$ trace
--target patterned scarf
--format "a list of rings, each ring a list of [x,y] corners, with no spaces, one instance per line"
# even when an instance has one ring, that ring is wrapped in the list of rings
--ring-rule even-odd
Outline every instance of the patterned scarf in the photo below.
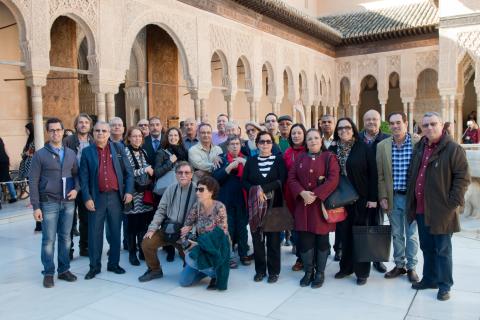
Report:
[[[352,147],[355,142],[355,141],[354,137],[353,139],[347,142],[338,141],[337,153],[337,157],[339,161],[341,172],[343,175],[347,176],[346,167],[346,163],[350,152]]]
[[[268,206],[268,201],[260,201],[259,195],[261,190],[262,190],[260,186],[252,186],[249,191],[248,201],[249,223],[251,232],[256,232],[260,228],[263,219],[266,214]]]

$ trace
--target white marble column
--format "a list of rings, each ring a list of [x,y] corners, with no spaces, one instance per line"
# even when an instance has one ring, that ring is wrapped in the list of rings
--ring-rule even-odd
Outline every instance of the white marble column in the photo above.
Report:
[[[313,126],[314,128],[318,128],[317,127],[319,116],[319,111],[318,113],[319,106],[315,106],[314,104],[313,108],[314,112],[313,118],[314,116],[313,123],[314,124]]]
[[[455,141],[455,135],[456,137],[455,130],[455,107],[456,109],[455,100],[455,95],[451,94],[453,95],[449,95],[449,102],[448,117],[450,124],[450,131],[452,135],[452,137]]]
[[[96,102],[97,108],[97,115],[98,121],[106,121],[106,117],[105,98],[105,94],[102,92],[97,92],[95,95]]]
[[[380,102],[381,110],[381,121],[385,121],[386,117],[386,102],[382,101]]]
[[[441,113],[440,113],[444,122],[447,121],[448,117],[448,108],[449,100],[447,95],[442,95],[441,98],[441,104],[442,102],[441,109]]]
[[[205,122],[208,121],[206,112],[206,108],[205,99],[200,99],[200,112],[201,122]]]
[[[106,93],[106,101],[107,119],[109,120],[116,116],[115,113],[115,107],[114,94],[110,92]]]
[[[412,135],[413,133],[413,129],[414,129],[413,125],[414,115],[415,109],[414,104],[415,103],[411,102],[406,103],[408,104],[409,113],[408,113],[409,131]]]
[[[357,117],[357,106],[356,104],[352,104],[351,106],[352,114],[352,120],[357,126],[358,128]]]
[[[276,102],[273,102],[272,105],[272,112],[276,114],[278,116],[280,116],[280,108],[281,104]]]
[[[200,122],[201,122],[200,102],[200,99],[193,99],[194,106],[195,120],[197,123]]]
[[[232,121],[233,119],[233,102],[231,98],[229,97],[225,97],[225,99],[227,106],[227,114],[229,121]]]
[[[31,88],[32,111],[33,115],[34,133],[35,137],[34,140],[36,151],[44,146],[43,117],[43,108],[42,91],[42,87],[38,85],[32,85]]]
[[[305,108],[305,121],[306,123],[304,124],[307,129],[307,130],[311,128],[312,127],[311,107],[310,105],[306,105]]]

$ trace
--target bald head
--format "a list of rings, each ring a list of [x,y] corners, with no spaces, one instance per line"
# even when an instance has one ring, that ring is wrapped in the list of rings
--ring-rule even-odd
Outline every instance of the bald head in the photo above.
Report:
[[[372,136],[378,134],[378,133],[380,129],[380,119],[381,117],[379,112],[373,109],[370,109],[364,114],[363,119],[364,123],[364,127],[367,133]]]

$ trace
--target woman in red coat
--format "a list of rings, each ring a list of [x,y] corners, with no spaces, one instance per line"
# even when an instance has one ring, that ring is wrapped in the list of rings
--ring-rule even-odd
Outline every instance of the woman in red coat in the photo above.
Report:
[[[292,194],[296,195],[294,212],[295,224],[295,229],[299,236],[299,245],[305,273],[299,284],[303,287],[310,285],[314,288],[322,287],[324,280],[324,272],[330,247],[329,242],[329,232],[335,231],[335,224],[330,224],[324,219],[321,208],[321,204],[335,189],[339,182],[340,169],[336,157],[322,147],[322,140],[319,131],[315,129],[309,129],[306,136],[307,153],[297,159],[288,174],[288,184]],[[327,160],[329,164],[329,172],[325,172]]]

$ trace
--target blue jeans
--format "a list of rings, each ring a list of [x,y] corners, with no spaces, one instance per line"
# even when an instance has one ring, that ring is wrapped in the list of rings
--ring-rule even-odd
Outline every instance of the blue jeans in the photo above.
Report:
[[[90,264],[90,268],[98,270],[101,270],[101,260],[103,249],[104,227],[106,228],[108,236],[107,239],[110,246],[110,252],[108,258],[108,266],[113,267],[117,266],[119,264],[121,239],[121,226],[123,215],[123,207],[118,192],[106,192],[104,193],[100,193],[95,202],[95,207],[96,211],[88,213],[88,243]]]
[[[42,229],[41,260],[44,267],[43,275],[54,275],[55,271],[54,257],[55,243],[58,233],[58,268],[57,270],[58,274],[62,274],[70,269],[70,264],[69,253],[71,242],[70,233],[73,221],[74,209],[74,201],[70,202],[44,202],[40,203],[40,208],[43,214]]]
[[[17,197],[16,191],[14,186],[13,182],[7,182],[6,185],[9,193],[11,197],[11,199],[16,199]]]
[[[423,214],[417,214],[416,218],[418,226],[420,242],[420,247],[423,253],[424,258],[423,277],[422,281],[428,284],[438,284],[440,291],[449,291],[453,284],[452,267],[452,247],[451,240],[452,234],[430,234],[430,227],[425,225],[424,216]]]
[[[181,273],[179,282],[182,287],[188,287],[193,285],[197,283],[207,276],[212,278],[216,278],[215,271],[211,268],[206,269],[202,270],[198,270],[197,265],[195,261],[189,257],[188,251],[185,256],[186,264],[184,268]]]
[[[407,270],[414,270],[418,262],[417,258],[418,246],[417,224],[415,221],[409,225],[405,209],[406,201],[406,196],[401,194],[395,194],[393,198],[393,209],[389,215],[390,224],[392,229],[393,255],[396,267],[401,268],[407,268]]]

